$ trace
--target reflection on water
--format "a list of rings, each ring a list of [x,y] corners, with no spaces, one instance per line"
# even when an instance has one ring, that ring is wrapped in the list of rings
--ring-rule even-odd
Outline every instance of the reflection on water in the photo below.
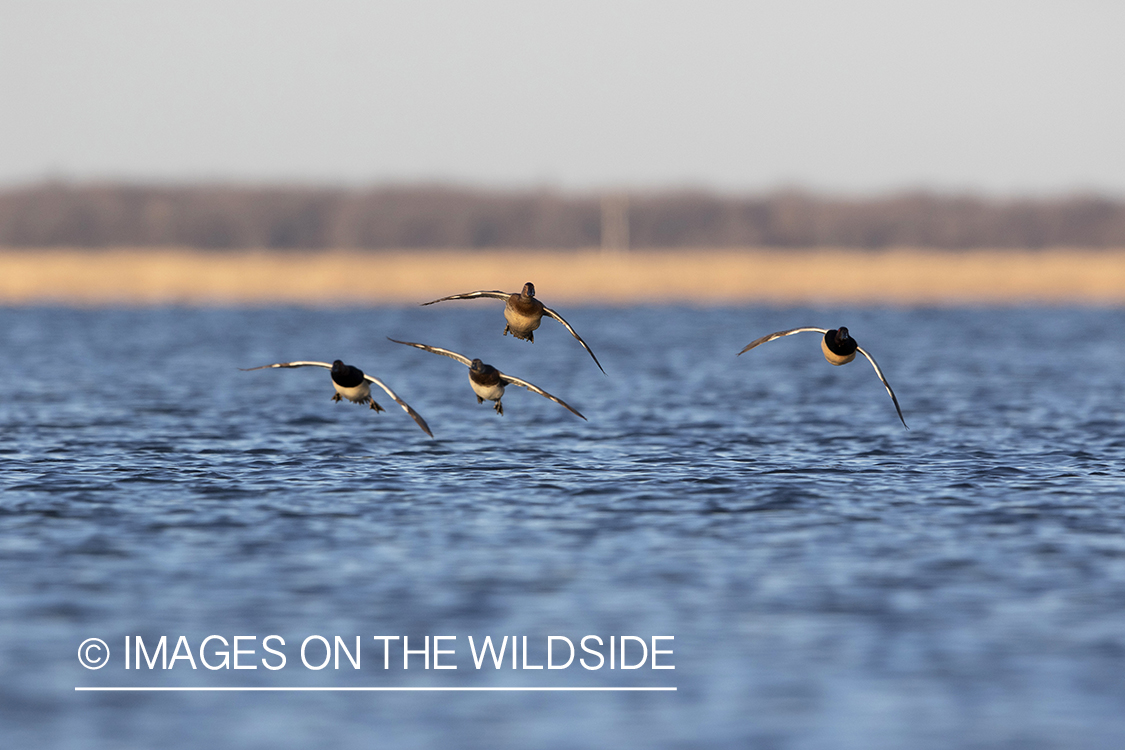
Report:
[[[561,326],[545,320],[534,345],[504,337],[499,306],[466,305],[442,310],[0,310],[0,664],[0,719],[17,746],[92,747],[239,745],[267,747],[457,745],[463,747],[1117,747],[1125,734],[1125,383],[1124,310],[573,309],[564,312],[607,368],[606,378]],[[529,635],[534,664],[549,635],[587,636],[674,635],[673,671],[475,670],[466,637]],[[164,636],[197,645],[210,634],[285,637],[291,664],[283,671],[129,670],[120,663],[125,636]],[[80,685],[296,685],[675,686],[677,693],[75,694]],[[239,372],[237,368],[288,360],[339,358],[383,379],[426,418],[438,439],[430,440],[388,399],[386,414],[330,400],[333,391],[325,370]],[[455,349],[543,387],[583,411],[589,424],[537,395],[510,387],[502,418],[473,397],[463,365],[385,341],[387,335]],[[903,406],[908,432],[867,362],[831,368],[812,333],[796,335],[734,357],[753,338],[794,325],[845,326],[878,359]],[[456,670],[384,670],[371,635],[457,635]],[[299,666],[298,645],[309,634],[364,638],[364,667],[311,671]],[[87,637],[103,637],[115,652],[109,668],[89,672],[75,663],[75,649]]]

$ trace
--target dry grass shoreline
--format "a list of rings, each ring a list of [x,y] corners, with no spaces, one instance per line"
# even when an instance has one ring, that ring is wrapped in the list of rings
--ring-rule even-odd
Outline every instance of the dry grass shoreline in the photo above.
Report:
[[[876,251],[841,249],[770,250],[752,249],[651,250],[609,254],[598,251],[366,251],[290,252],[256,251],[210,252],[188,249],[121,248],[104,250],[68,249],[0,249],[0,305],[59,304],[82,306],[181,304],[186,305],[393,305],[418,303],[449,294],[479,289],[518,290],[524,281],[532,280],[548,303],[625,305],[650,303],[727,304],[883,304],[894,305],[1045,304],[1125,305],[1125,250],[951,251],[900,249]]]

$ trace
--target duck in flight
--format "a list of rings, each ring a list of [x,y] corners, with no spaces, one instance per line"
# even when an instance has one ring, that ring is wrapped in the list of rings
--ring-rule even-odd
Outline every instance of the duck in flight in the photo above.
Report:
[[[431,305],[443,301],[465,299],[495,298],[506,301],[504,313],[507,324],[503,335],[510,333],[515,337],[534,343],[533,333],[540,325],[542,317],[546,315],[560,322],[578,341],[590,355],[604,375],[604,370],[590,348],[577,332],[555,311],[543,305],[535,296],[535,286],[530,282],[526,282],[520,293],[510,293],[497,290],[487,291],[477,291],[445,297],[425,303],[421,306]]]
[[[548,399],[557,403],[584,420],[587,420],[581,413],[560,399],[548,393],[529,382],[503,373],[479,359],[471,359],[450,350],[418,343],[394,340],[388,337],[390,341],[452,358],[469,367],[469,381],[479,404],[486,400],[496,402],[494,407],[498,414],[503,415],[503,408],[501,402],[505,387],[510,384],[523,387]]]
[[[826,359],[830,364],[838,366],[846,364],[854,360],[857,352],[863,355],[872,365],[875,371],[891,398],[902,423],[908,429],[896,397],[889,383],[873,357],[866,351],[857,345],[856,341],[850,336],[847,328],[827,329],[812,327],[801,327],[773,333],[758,339],[749,344],[738,353],[738,356],[760,345],[782,337],[802,332],[816,332],[822,334],[821,345],[822,351]]]
[[[368,404],[375,412],[386,411],[370,396],[370,384],[378,385],[397,403],[403,408],[427,435],[434,437],[425,420],[378,378],[368,375],[358,368],[344,363],[340,360],[336,360],[331,364],[314,361],[300,361],[277,363],[251,368],[239,368],[245,371],[273,368],[295,368],[309,366],[315,366],[329,369],[335,392],[331,400],[338,402],[343,398],[357,404]]]

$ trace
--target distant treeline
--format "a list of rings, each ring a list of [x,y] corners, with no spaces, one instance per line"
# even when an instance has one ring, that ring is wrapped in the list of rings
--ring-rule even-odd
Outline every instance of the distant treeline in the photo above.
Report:
[[[627,215],[629,245],[640,248],[714,247],[797,247],[838,246],[858,248],[912,247],[951,248],[1125,247],[1125,202],[1093,197],[1003,200],[916,192],[862,199],[845,199],[795,192],[737,196],[688,191],[645,192],[608,196],[541,191],[505,192],[429,186],[358,189],[299,187],[180,186],[47,183],[0,191],[0,246],[23,247],[189,246],[210,249],[245,248],[311,249],[328,248],[588,248],[602,245],[603,217]]]

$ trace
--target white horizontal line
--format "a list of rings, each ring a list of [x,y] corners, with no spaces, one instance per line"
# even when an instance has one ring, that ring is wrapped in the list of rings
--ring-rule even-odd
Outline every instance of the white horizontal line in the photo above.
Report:
[[[246,686],[244,687],[74,687],[75,691],[124,692],[662,692],[677,691],[677,687],[383,687],[258,687]]]

